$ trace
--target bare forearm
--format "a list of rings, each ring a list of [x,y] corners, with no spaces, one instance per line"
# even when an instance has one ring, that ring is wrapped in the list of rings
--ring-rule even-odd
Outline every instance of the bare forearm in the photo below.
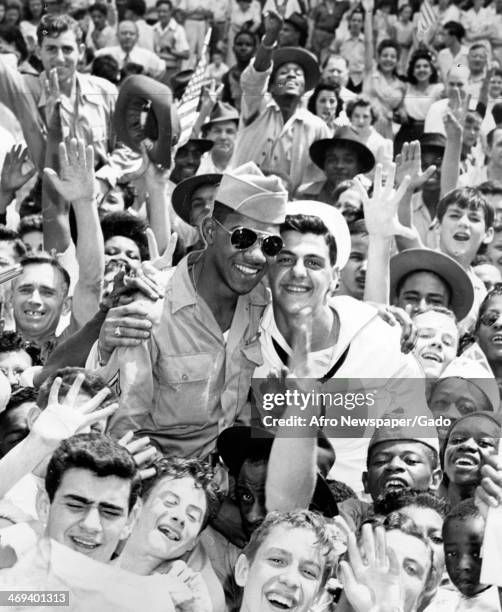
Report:
[[[79,268],[79,282],[85,287],[94,287],[101,284],[103,278],[105,265],[104,258],[104,241],[96,205],[92,198],[84,200],[78,200],[72,203],[75,214],[77,226],[78,236],[76,251]]]
[[[462,135],[456,135],[455,137],[449,136],[446,141],[446,145],[441,170],[441,197],[457,187],[458,180],[460,169],[460,160],[462,144]]]
[[[167,247],[171,233],[171,228],[169,214],[169,205],[165,185],[157,185],[148,187],[147,207],[150,227],[154,233],[158,248],[159,248],[159,253],[163,253]]]
[[[365,282],[364,301],[388,304],[390,299],[390,278],[389,263],[392,245],[392,239],[388,238],[374,237],[370,235],[368,249],[368,263]]]

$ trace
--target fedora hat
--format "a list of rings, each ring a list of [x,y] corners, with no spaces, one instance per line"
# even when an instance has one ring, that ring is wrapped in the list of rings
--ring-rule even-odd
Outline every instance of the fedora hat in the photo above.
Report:
[[[391,303],[397,298],[397,289],[404,278],[410,274],[424,271],[433,273],[443,279],[450,291],[450,302],[449,307],[454,313],[458,321],[462,320],[471,310],[474,299],[474,291],[472,282],[463,268],[449,256],[434,250],[421,248],[406,249],[390,258],[390,289]]]
[[[273,441],[275,437],[273,433],[260,427],[246,426],[233,426],[220,433],[217,440],[217,452],[233,476],[237,478],[247,457],[269,459]],[[318,469],[316,485],[312,499],[311,508],[317,510],[326,516],[331,517],[338,515],[337,504],[325,479],[335,462],[336,456],[332,445],[322,432],[318,432],[317,465]]]
[[[217,123],[223,122],[234,121],[237,125],[239,121],[239,113],[236,108],[225,102],[218,101],[215,105],[209,117],[202,127],[203,132],[206,133],[210,127]]]
[[[305,90],[308,91],[314,88],[317,84],[320,78],[320,71],[317,59],[313,54],[299,47],[280,47],[273,52],[273,68],[274,72],[282,65],[288,63],[293,63],[297,64],[303,69],[305,81]]]
[[[222,174],[215,174],[203,174],[190,177],[178,183],[173,192],[171,199],[174,210],[180,218],[190,225],[190,216],[192,205],[192,196],[197,189],[202,186],[216,186],[221,182]]]
[[[361,172],[366,173],[371,171],[375,164],[375,159],[373,154],[369,148],[364,144],[354,129],[348,126],[344,126],[336,130],[333,137],[316,141],[310,146],[309,153],[312,160],[316,165],[324,171],[326,153],[329,148],[339,143],[347,145],[357,153],[362,166]]]

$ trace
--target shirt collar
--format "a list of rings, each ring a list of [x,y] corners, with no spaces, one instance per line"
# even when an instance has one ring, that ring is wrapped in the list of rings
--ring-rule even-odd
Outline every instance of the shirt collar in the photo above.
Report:
[[[75,73],[75,79],[77,90],[77,101],[81,105],[84,101],[95,105],[99,105],[98,98],[96,95],[97,91],[94,87],[92,80],[85,75],[78,72]],[[47,79],[45,72],[40,75],[41,85],[41,95],[38,104],[39,108],[45,107],[47,103],[46,93],[44,85]],[[99,93],[103,93],[100,90]]]

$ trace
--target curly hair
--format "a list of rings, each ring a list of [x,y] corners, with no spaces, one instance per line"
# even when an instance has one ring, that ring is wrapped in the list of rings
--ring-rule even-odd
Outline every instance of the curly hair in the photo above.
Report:
[[[209,522],[215,517],[219,509],[221,496],[218,488],[214,481],[214,474],[212,469],[204,463],[196,459],[187,459],[176,457],[160,457],[155,461],[151,467],[155,468],[156,474],[143,482],[143,489],[142,496],[145,501],[152,491],[159,483],[165,479],[177,479],[188,477],[193,479],[196,487],[203,490],[206,498],[207,506],[205,515],[202,524],[201,530],[205,528]]]

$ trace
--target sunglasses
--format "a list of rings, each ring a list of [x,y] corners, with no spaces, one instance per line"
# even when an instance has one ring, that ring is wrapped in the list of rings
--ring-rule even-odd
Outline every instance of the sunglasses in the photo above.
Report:
[[[502,313],[493,312],[489,312],[484,314],[484,315],[480,317],[480,323],[488,327],[492,327],[496,324],[500,317]]]
[[[270,257],[276,257],[283,248],[283,241],[281,237],[277,235],[272,235],[264,236],[260,235],[252,229],[244,227],[240,227],[230,230],[222,225],[222,224],[213,217],[214,221],[224,230],[230,235],[232,246],[239,250],[246,250],[250,248],[258,241],[259,241],[261,249],[265,256]]]

